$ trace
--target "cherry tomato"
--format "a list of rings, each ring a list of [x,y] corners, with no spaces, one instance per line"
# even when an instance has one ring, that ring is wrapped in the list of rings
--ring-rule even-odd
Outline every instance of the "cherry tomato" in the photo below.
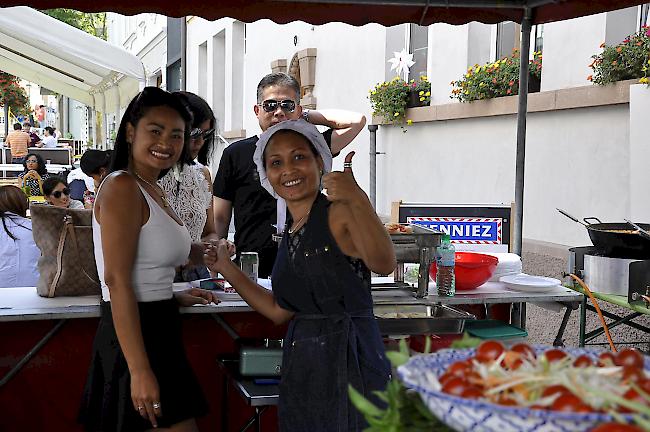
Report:
[[[496,403],[501,405],[508,406],[516,406],[518,405],[516,401],[512,398],[508,396],[502,395],[497,399]]]
[[[629,425],[616,423],[606,423],[598,426],[589,432],[643,432],[643,429],[633,425]]]
[[[469,383],[478,387],[482,387],[482,379],[478,372],[477,372],[473,370],[467,372],[467,373],[463,378]]]
[[[573,362],[573,366],[579,368],[584,368],[593,366],[593,362],[589,356],[583,354],[576,358],[577,359]]]
[[[626,348],[616,354],[615,359],[615,364],[619,366],[636,367],[634,368],[643,369],[644,367],[644,359],[642,354],[638,351],[634,349]]]
[[[650,379],[644,376],[643,378],[639,379],[636,383],[642,391],[649,395],[650,395]]]
[[[459,377],[454,377],[446,382],[442,389],[443,392],[456,396],[461,396],[463,392],[471,386],[468,382]]]
[[[510,351],[513,351],[518,353],[527,358],[532,359],[536,358],[536,354],[534,349],[529,345],[525,343],[520,343],[513,345],[510,349]]]
[[[545,356],[549,363],[552,363],[560,360],[568,356],[564,351],[557,349],[553,349],[546,351],[543,355]]]
[[[474,386],[469,386],[462,392],[461,396],[465,398],[472,399],[476,399],[484,397],[483,391],[478,387]]]
[[[471,365],[468,361],[464,360],[462,361],[458,361],[449,366],[446,373],[450,374],[454,376],[459,376],[461,377],[466,375],[468,371],[472,369]]]
[[[583,413],[592,412],[592,408],[587,405],[578,397],[571,393],[567,393],[559,396],[554,402],[551,407],[552,410],[564,412]]]
[[[476,360],[482,363],[485,363],[496,360],[505,350],[504,346],[501,342],[495,341],[485,341],[480,344],[477,349],[475,356]]]
[[[542,397],[547,397],[552,396],[558,394],[556,395],[572,394],[565,386],[561,385],[551,385],[543,390],[542,395]]]
[[[598,366],[603,367],[610,367],[615,365],[615,357],[613,353],[609,352],[604,352],[599,355],[599,357]]]

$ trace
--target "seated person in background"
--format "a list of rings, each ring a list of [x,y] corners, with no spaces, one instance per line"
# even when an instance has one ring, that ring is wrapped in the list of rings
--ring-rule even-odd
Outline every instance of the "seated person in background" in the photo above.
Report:
[[[40,256],[40,252],[33,239],[31,220],[26,218],[26,212],[29,206],[27,196],[16,186],[6,185],[0,187],[0,219],[2,223],[0,230],[0,288],[11,287],[31,287],[36,286],[39,276],[37,263]]]
[[[44,137],[42,141],[42,147],[47,148],[56,148],[57,146],[57,140],[55,136],[54,137],[54,132],[53,128],[48,126],[48,127],[44,128]]]
[[[30,143],[29,135],[21,131],[20,124],[16,122],[13,126],[14,131],[8,133],[4,141],[6,146],[10,148],[11,153],[12,157],[12,163],[21,163],[27,153],[27,149]]]
[[[106,176],[111,159],[112,151],[107,149],[106,151],[100,150],[90,149],[83,154],[80,160],[80,169],[85,180],[90,178],[90,182],[86,181],[86,189],[82,197],[85,208],[92,208],[94,201],[96,192],[102,180]],[[68,177],[69,183],[71,176],[78,170],[74,170]],[[72,183],[70,183],[71,188],[74,191]],[[76,176],[75,181],[79,181]],[[73,198],[78,199],[74,195]]]
[[[41,179],[43,181],[49,177],[49,173],[47,172],[45,163],[40,155],[33,153],[28,153],[23,160],[24,171],[17,176],[22,180],[29,172],[30,176],[24,181],[24,185],[25,189],[23,189],[28,196],[42,196],[43,194],[37,178],[34,178],[31,174],[37,174]]]
[[[43,182],[43,190],[45,198],[48,204],[59,207],[74,209],[83,209],[84,207],[81,201],[75,200],[70,198],[70,190],[66,181],[58,176],[51,176]]]
[[[36,133],[32,131],[31,127],[32,127],[31,123],[27,122],[23,123],[23,132],[29,134],[30,138],[30,142],[29,147],[42,147],[42,141],[40,137]]]

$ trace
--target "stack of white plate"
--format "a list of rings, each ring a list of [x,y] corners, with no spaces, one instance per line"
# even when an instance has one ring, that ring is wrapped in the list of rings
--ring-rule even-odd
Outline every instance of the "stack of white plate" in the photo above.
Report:
[[[522,273],[522,263],[519,255],[511,253],[501,253],[481,252],[498,258],[499,262],[495,271],[489,280],[490,281],[497,282],[502,276],[516,275]]]

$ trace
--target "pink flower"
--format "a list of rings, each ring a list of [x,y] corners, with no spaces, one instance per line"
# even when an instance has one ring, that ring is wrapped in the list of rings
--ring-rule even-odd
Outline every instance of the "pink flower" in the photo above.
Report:
[[[649,27],[646,32],[646,36],[650,37],[650,27]]]

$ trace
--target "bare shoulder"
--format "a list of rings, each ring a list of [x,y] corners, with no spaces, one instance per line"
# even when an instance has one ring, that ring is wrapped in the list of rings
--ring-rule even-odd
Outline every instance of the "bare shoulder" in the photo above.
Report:
[[[134,177],[124,171],[117,171],[106,177],[102,183],[95,205],[95,211],[99,222],[102,213],[102,209],[110,209],[112,213],[130,213],[140,218],[141,212],[134,212],[134,203],[142,203],[142,195]]]
[[[206,180],[210,186],[210,189],[212,189],[212,184],[211,175],[209,169],[205,166],[201,166],[201,171]]]

